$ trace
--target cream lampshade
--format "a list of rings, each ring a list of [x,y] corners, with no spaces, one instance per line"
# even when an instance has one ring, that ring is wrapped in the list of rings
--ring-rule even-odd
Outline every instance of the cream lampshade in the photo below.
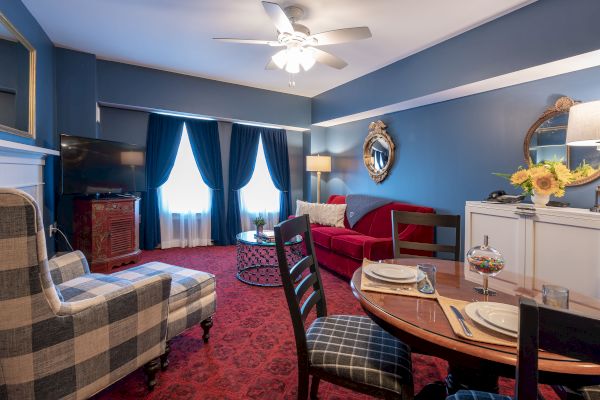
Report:
[[[569,111],[566,143],[571,146],[596,146],[600,145],[600,101],[594,101],[590,102],[577,104],[571,107]]]
[[[317,155],[315,156],[306,156],[306,170],[309,172],[317,172],[317,203],[320,203],[320,194],[321,172],[331,172],[331,156],[323,156]]]
[[[140,166],[144,165],[144,153],[140,151],[125,151],[120,154],[121,159],[121,163],[124,165],[135,166]]]

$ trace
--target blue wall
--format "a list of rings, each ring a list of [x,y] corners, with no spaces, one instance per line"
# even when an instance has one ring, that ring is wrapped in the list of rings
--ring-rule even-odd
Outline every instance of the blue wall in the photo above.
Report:
[[[526,132],[546,108],[552,105],[559,96],[566,95],[578,100],[587,101],[600,99],[600,67],[489,92],[329,128],[312,138],[321,148],[312,147],[313,154],[322,149],[324,141],[326,150],[333,156],[332,173],[324,175],[323,195],[355,193],[367,193],[416,204],[435,207],[440,213],[464,214],[465,200],[483,200],[492,190],[503,189],[510,193],[519,193],[506,180],[492,175],[492,172],[513,172],[520,165],[525,165],[522,148]],[[368,123],[379,118],[385,123],[396,145],[396,159],[390,175],[382,184],[377,185],[369,177],[362,161],[362,146],[368,131]],[[589,208],[593,203],[595,183],[567,189],[567,194],[563,199],[575,207]]]
[[[33,46],[37,50],[36,103],[36,124],[37,136],[35,140],[20,137],[0,131],[0,139],[40,146],[53,149],[57,149],[57,139],[55,131],[54,70],[54,49],[51,42],[41,27],[21,2],[22,1],[0,1],[0,11]],[[44,171],[45,186],[44,195],[44,218],[46,227],[54,220],[56,184],[54,177],[57,163],[57,157],[49,157],[46,162],[46,167]],[[53,244],[50,240],[48,246],[50,251],[53,252]]]
[[[598,0],[540,0],[535,3],[404,59],[312,98],[312,122],[316,123],[399,102],[454,87],[595,50],[600,49],[600,5]]]

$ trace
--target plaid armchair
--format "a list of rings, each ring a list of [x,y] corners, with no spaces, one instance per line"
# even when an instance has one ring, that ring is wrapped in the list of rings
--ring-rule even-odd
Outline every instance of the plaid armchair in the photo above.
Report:
[[[21,191],[0,188],[0,399],[30,399],[87,398],[145,364],[151,387],[155,382],[154,375],[159,368],[158,357],[165,353],[169,296],[172,277],[163,273],[135,281],[110,276],[105,284],[94,288],[93,295],[81,300],[67,301],[55,283],[67,281],[88,272],[87,262],[81,253],[75,252],[49,263],[47,259],[44,231],[39,210],[33,198]]]

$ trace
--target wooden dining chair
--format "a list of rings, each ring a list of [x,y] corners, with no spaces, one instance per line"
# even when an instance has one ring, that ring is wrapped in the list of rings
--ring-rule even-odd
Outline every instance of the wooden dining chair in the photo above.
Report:
[[[303,215],[279,224],[274,228],[278,261],[282,281],[292,321],[296,343],[298,362],[298,400],[305,400],[309,393],[309,380],[311,375],[310,395],[312,399],[317,398],[318,387],[320,379],[363,393],[386,399],[413,399],[413,384],[411,354],[409,347],[389,334],[367,317],[348,315],[327,315],[326,300],[307,215]],[[285,243],[297,235],[301,235],[305,242],[306,254],[293,266],[289,267],[286,255]],[[313,308],[316,308],[316,319],[306,328],[306,321]]]
[[[600,363],[600,320],[567,311],[541,305],[530,299],[522,298],[520,302],[520,313],[517,369],[516,373],[515,400],[536,400],[538,396],[538,349],[577,359],[585,362]],[[511,400],[510,397],[482,392],[462,390],[447,398],[447,400]]]
[[[460,215],[444,215],[428,213],[412,212],[400,211],[392,210],[393,241],[394,253],[394,258],[399,258],[403,256],[402,249],[436,252],[436,257],[438,252],[453,253],[453,261],[458,261],[460,256]],[[400,240],[399,233],[399,224],[438,227],[449,227],[455,229],[455,240],[454,245],[423,243]]]

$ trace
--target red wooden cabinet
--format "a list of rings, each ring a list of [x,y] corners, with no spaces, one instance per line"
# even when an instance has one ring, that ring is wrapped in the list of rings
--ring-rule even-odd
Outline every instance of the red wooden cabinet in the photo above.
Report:
[[[90,264],[91,272],[109,273],[113,267],[139,261],[141,252],[139,248],[139,199],[134,197],[124,197],[122,198],[103,198],[95,199],[81,198],[75,199],[74,208],[74,240],[75,248],[83,251]]]

